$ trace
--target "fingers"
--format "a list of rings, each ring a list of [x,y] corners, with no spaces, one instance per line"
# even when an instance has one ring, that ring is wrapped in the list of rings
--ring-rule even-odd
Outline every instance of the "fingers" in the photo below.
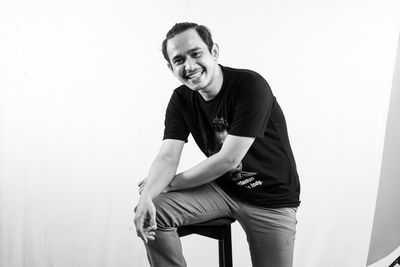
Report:
[[[138,186],[140,187],[142,183],[147,179],[145,178],[143,179],[138,182]]]
[[[153,241],[155,240],[155,236],[156,234],[154,231],[153,232],[151,227],[147,227],[149,228],[146,228],[144,232],[145,234],[147,239]]]
[[[147,177],[143,179],[138,182],[138,187],[140,187],[144,186],[145,182],[146,184],[147,178]]]
[[[147,178],[145,178],[141,180],[138,182],[139,191],[139,194],[141,194],[147,181]]]
[[[137,235],[140,238],[146,243],[148,242],[147,237],[143,228],[144,221],[144,217],[141,213],[141,215],[136,214],[138,215],[135,218],[135,224]]]
[[[139,188],[139,194],[141,194],[144,188],[145,183],[143,183]]]
[[[155,230],[150,227],[149,227],[145,229],[145,234],[149,236],[155,236],[155,232],[151,230]]]
[[[136,229],[137,236],[143,240],[147,245],[148,241],[148,237],[150,237],[151,239],[152,235],[148,233],[150,232],[144,229],[144,225],[146,216],[146,214],[145,210],[141,207],[135,207],[137,208],[134,221]]]
[[[153,230],[156,230],[157,228],[157,226],[155,216],[156,216],[155,212],[153,213],[152,211],[150,214],[150,222],[149,226],[150,224],[149,228]]]
[[[137,235],[147,244],[149,240],[154,241],[156,233],[152,230],[155,230],[156,227],[152,226],[150,226],[145,229],[143,229],[143,221],[141,224],[139,219],[136,223]]]
[[[155,240],[155,234],[154,230],[157,228],[156,223],[156,210],[154,204],[150,198],[141,198],[136,208],[136,212],[134,221],[136,229],[137,235],[139,237],[147,244],[149,240]],[[144,229],[145,225],[150,226]]]

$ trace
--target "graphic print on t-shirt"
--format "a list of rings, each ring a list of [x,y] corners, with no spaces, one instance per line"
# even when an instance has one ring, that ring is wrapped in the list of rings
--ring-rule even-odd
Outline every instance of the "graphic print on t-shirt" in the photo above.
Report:
[[[228,134],[229,129],[229,125],[226,120],[222,117],[217,116],[212,120],[211,125],[212,131],[207,132],[203,133],[203,135],[206,147],[207,155],[210,156],[218,152],[221,148]],[[262,181],[255,178],[256,172],[247,172],[242,170],[243,165],[241,161],[238,166],[228,172],[230,177],[237,185],[245,187],[251,189],[256,187],[262,185]]]

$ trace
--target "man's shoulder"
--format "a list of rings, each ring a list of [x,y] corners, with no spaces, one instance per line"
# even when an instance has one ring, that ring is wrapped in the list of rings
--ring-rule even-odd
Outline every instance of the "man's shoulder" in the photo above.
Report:
[[[188,90],[187,86],[186,86],[182,84],[183,85],[181,85],[177,87],[173,90],[173,95],[180,97],[185,97],[183,98],[191,97],[189,96],[193,93],[192,90]]]
[[[184,85],[180,85],[174,89],[170,98],[170,102],[172,102],[182,107],[185,106],[190,106],[192,101],[193,101],[193,91],[189,89]]]
[[[251,80],[254,79],[265,79],[259,73],[253,70],[241,68],[234,68],[225,66],[221,66],[224,72],[230,76],[237,79]]]
[[[253,92],[257,92],[260,93],[271,90],[268,83],[258,72],[248,69],[243,69],[227,67],[223,67],[224,73],[227,77],[228,82],[227,83],[227,87],[229,91],[232,96],[237,96],[239,99],[243,97],[243,95],[249,94]]]

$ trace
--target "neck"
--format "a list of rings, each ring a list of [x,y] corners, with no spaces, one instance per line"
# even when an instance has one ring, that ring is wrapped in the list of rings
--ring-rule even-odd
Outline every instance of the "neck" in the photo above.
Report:
[[[223,76],[221,67],[218,64],[216,69],[215,67],[214,79],[213,81],[208,87],[198,91],[203,98],[207,101],[211,100],[212,99],[217,96],[222,87],[223,81]]]

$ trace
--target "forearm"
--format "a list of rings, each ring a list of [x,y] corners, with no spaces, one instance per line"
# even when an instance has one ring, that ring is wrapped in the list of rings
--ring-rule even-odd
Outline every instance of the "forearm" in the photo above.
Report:
[[[180,161],[167,156],[157,156],[151,166],[147,179],[146,183],[141,194],[142,197],[149,197],[152,199],[159,195],[170,183],[176,173],[177,167]]]
[[[221,176],[239,164],[231,160],[220,153],[217,153],[191,168],[181,173],[175,175],[169,186],[169,191],[173,191],[182,189],[195,187],[212,181]]]

